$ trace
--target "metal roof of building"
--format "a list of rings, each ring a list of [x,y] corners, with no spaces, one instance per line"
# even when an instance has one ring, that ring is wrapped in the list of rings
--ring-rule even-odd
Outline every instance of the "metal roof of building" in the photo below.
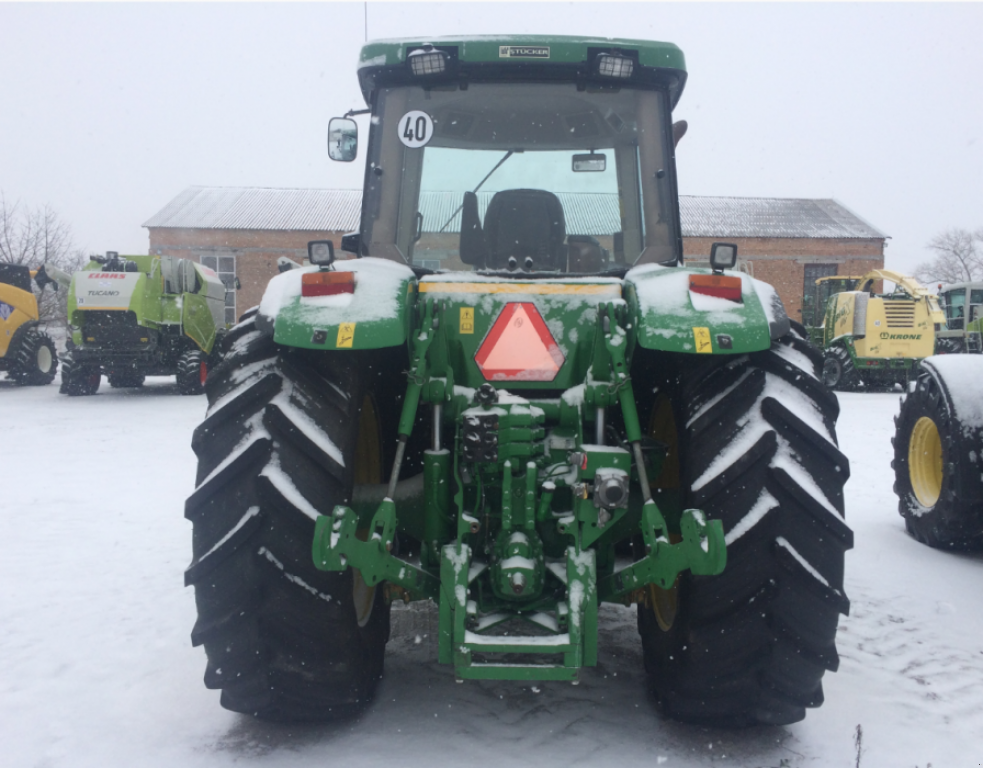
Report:
[[[683,234],[688,237],[741,237],[880,239],[888,237],[833,199],[802,199],[680,196],[680,209]]]
[[[361,190],[236,187],[206,187],[194,186],[185,190],[141,226],[151,228],[283,230],[318,231],[349,231],[358,227],[360,215]]]
[[[358,227],[361,201],[361,190],[233,187],[194,187],[185,190],[142,225],[149,228],[351,231]],[[733,237],[881,239],[888,237],[833,199],[752,198],[680,196],[680,213],[684,237]],[[621,228],[618,202],[616,194],[559,193],[569,234],[597,235],[611,234]],[[420,206],[426,232],[455,232],[459,231],[461,198],[458,192],[422,192]],[[482,217],[493,193],[480,191],[477,198]]]

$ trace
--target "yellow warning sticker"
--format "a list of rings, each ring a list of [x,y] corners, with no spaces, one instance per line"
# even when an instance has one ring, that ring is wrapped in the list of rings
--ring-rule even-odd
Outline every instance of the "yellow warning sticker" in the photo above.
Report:
[[[336,348],[352,348],[356,324],[353,322],[351,323],[344,323],[340,324],[336,343]]]
[[[474,307],[461,307],[460,311],[459,334],[474,334]]]
[[[708,327],[693,327],[693,330],[697,353],[712,353],[712,347],[710,333]]]

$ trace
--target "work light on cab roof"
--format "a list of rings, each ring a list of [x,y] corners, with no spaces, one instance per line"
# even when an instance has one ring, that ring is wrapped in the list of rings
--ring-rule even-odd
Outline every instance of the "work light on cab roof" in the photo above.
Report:
[[[443,73],[447,66],[447,54],[443,51],[436,49],[431,45],[426,45],[420,48],[410,51],[407,57],[414,75],[430,75]]]

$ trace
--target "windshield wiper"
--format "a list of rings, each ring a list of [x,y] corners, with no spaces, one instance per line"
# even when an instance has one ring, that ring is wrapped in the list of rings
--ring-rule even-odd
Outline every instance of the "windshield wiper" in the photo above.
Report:
[[[481,187],[497,170],[511,156],[517,151],[515,150],[509,150],[506,154],[491,170],[479,183],[472,192],[476,193]],[[438,230],[438,234],[443,232],[446,228],[461,211],[463,209],[464,203],[462,202],[445,224]]]

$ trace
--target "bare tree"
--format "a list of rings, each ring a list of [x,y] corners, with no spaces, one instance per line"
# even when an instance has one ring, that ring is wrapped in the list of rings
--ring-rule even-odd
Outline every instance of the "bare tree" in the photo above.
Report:
[[[88,260],[83,252],[75,246],[70,226],[48,204],[31,210],[23,206],[18,202],[10,203],[0,191],[0,263],[20,265],[35,269],[46,263],[53,264],[67,272],[75,272]],[[40,316],[45,321],[64,324],[66,320],[66,307],[67,291],[34,291],[38,299]]]
[[[918,266],[915,271],[916,278],[926,284],[966,282],[983,279],[983,226],[973,232],[958,228],[950,228],[937,235],[927,245],[935,254],[933,259]]]

